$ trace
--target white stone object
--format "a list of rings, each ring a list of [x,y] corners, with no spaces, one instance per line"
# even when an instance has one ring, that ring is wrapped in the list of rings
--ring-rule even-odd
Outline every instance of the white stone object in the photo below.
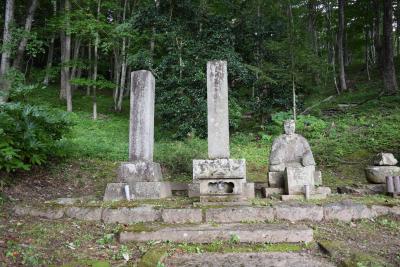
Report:
[[[287,167],[285,171],[285,189],[286,193],[290,195],[295,194],[303,194],[304,190],[303,191],[304,185],[308,185],[313,188],[314,188],[314,178],[315,166],[307,166],[305,167]]]
[[[131,199],[130,194],[129,185],[125,185],[124,187],[126,200],[130,201]]]
[[[392,153],[380,153],[376,155],[374,161],[374,165],[381,166],[395,166],[398,162],[397,160]]]
[[[400,167],[396,166],[368,166],[365,170],[367,180],[372,183],[381,184],[385,184],[386,180],[386,176],[400,176]]]
[[[311,185],[308,184],[304,185],[304,195],[306,200],[309,200],[310,198],[310,186]]]
[[[146,161],[153,162],[154,131],[154,114],[155,92],[155,80],[153,75],[150,71],[142,70],[131,72],[131,85],[130,108],[129,142],[129,161]]]
[[[207,63],[207,94],[208,116],[208,155],[210,159],[229,158],[230,154],[229,149],[229,121],[228,98],[228,82],[227,61],[211,61]]]

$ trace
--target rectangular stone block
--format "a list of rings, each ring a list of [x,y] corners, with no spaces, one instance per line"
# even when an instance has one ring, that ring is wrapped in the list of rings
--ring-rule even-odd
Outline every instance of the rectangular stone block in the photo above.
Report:
[[[322,184],[322,172],[320,171],[315,171],[314,174],[314,180],[315,186],[321,186]]]
[[[125,187],[126,183],[109,183],[107,185],[103,199],[103,201],[113,201],[126,200]]]
[[[154,117],[155,95],[155,79],[153,75],[150,71],[142,70],[131,72],[131,82],[130,109],[129,140],[129,161],[153,161],[154,133]]]
[[[178,224],[189,223],[201,223],[202,221],[202,210],[200,209],[164,209],[162,212],[162,221],[166,223]]]
[[[375,212],[373,211],[365,205],[361,204],[354,204],[332,203],[324,206],[324,219],[328,221],[333,220],[348,221],[360,219],[366,219],[374,217]]]
[[[280,188],[284,188],[285,185],[284,180],[284,172],[269,172],[268,175],[268,179],[269,187]]]
[[[255,184],[253,183],[248,183],[248,182],[243,184],[243,196],[248,199],[252,199],[255,198]]]
[[[200,183],[198,182],[192,182],[194,183],[189,183],[188,186],[188,196],[192,198],[193,197],[199,197],[200,195]]]
[[[282,195],[281,198],[282,201],[301,200],[305,200],[305,196],[303,195]],[[327,197],[327,195],[325,194],[311,194],[309,200],[315,200],[326,199]]]
[[[306,220],[313,221],[322,221],[324,216],[323,208],[321,206],[311,205],[296,206],[282,205],[278,205],[276,206],[275,207],[276,217],[277,219],[286,220],[293,222]]]
[[[65,215],[68,217],[80,220],[91,221],[100,221],[101,219],[103,209],[101,208],[94,208],[74,207],[70,207],[65,209]]]
[[[15,206],[13,209],[16,215],[21,216],[29,215],[30,216],[43,218],[51,220],[60,219],[64,216],[64,209],[62,208],[49,209],[43,210],[45,209],[39,209],[31,207],[27,207]]]
[[[238,179],[246,179],[246,159],[216,159],[214,160],[193,160],[193,181],[200,179],[209,179],[213,178],[217,179],[221,178]]]
[[[152,162],[146,161],[136,161],[134,162],[126,162],[121,164],[118,170],[118,179],[122,182],[126,183],[131,184],[135,182],[158,182],[162,181],[162,174],[160,164]]]
[[[102,216],[102,220],[106,223],[113,223],[130,224],[142,222],[150,222],[159,221],[161,218],[161,211],[157,210],[150,206],[144,206],[142,207],[128,208],[124,207],[115,209],[104,209]]]
[[[285,190],[288,195],[301,194],[305,193],[304,192],[304,185],[310,185],[311,188],[314,188],[314,178],[315,166],[307,166],[305,167],[287,167],[285,170]]]
[[[171,197],[172,195],[171,187],[169,183],[170,182],[135,182],[129,185],[132,192],[133,198],[134,199],[155,199]]]
[[[284,193],[284,189],[283,188],[279,188],[265,187],[267,188],[263,188],[263,196],[266,198],[271,197],[273,195],[282,195]]]
[[[207,179],[204,179],[200,180],[200,194],[201,196],[206,195],[241,195],[243,192],[243,180],[239,179],[213,179],[209,180]]]
[[[259,221],[257,222],[273,221],[275,218],[275,213],[273,208],[265,207],[228,207],[226,208],[213,208],[206,210],[206,222],[225,223],[248,222]]]
[[[313,230],[307,227],[292,225],[290,227],[279,225],[257,224],[223,224],[218,226],[206,224],[196,226],[176,227],[169,227],[159,230],[151,232],[124,232],[120,233],[119,240],[122,243],[133,241],[137,242],[160,241],[168,241],[180,243],[211,243],[216,240],[229,241],[233,236],[237,236],[238,242],[243,243],[288,243],[309,242],[313,241]]]
[[[229,149],[229,121],[228,98],[228,82],[227,61],[211,61],[207,63],[207,90],[208,122],[208,155],[210,159],[227,158],[230,156]]]

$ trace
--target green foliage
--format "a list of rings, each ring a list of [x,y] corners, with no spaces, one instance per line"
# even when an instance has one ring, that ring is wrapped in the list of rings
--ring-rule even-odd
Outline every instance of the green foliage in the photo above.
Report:
[[[40,165],[46,162],[52,156],[61,155],[61,143],[59,142],[68,131],[71,124],[65,113],[57,110],[33,106],[20,103],[8,103],[0,105],[0,170],[13,171],[20,169],[27,170],[33,165]]]

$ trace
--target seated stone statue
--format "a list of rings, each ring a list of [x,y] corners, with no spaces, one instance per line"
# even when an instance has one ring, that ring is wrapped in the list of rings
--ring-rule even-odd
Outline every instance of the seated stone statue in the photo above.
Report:
[[[275,139],[272,145],[269,162],[269,170],[273,172],[283,172],[287,166],[311,166],[315,165],[314,158],[310,146],[308,142],[304,137],[300,135],[295,133],[295,120],[289,120],[284,122],[284,126],[285,134],[280,136]]]
[[[315,161],[308,141],[302,136],[295,133],[295,120],[288,120],[284,122],[284,128],[285,134],[281,135],[275,139],[272,145],[269,161],[269,170],[268,181],[270,187],[288,187],[287,177],[288,175],[287,170],[290,166],[291,170],[295,169],[295,177],[298,181],[297,182],[303,186],[307,184],[313,185],[320,185],[321,173],[315,171]]]

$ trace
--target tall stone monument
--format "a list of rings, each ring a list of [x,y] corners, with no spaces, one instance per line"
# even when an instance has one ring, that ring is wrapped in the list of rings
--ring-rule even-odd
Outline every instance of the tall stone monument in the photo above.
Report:
[[[155,94],[155,79],[153,75],[150,71],[140,70],[131,73],[131,86],[129,136],[129,162],[122,163],[118,170],[118,179],[120,183],[108,184],[104,198],[108,200],[124,198],[122,191],[125,185],[129,185],[129,190],[132,199],[153,199],[171,196],[171,190],[169,183],[163,182],[161,168],[158,163],[153,162],[154,132],[154,116]]]
[[[224,202],[239,201],[254,197],[254,183],[246,183],[246,164],[245,159],[230,159],[229,144],[229,120],[228,97],[228,84],[227,61],[212,61],[207,63],[207,94],[208,116],[208,155],[209,159],[199,160],[193,160],[193,182],[189,187],[189,196],[200,195],[200,202],[209,202],[220,201]]]

